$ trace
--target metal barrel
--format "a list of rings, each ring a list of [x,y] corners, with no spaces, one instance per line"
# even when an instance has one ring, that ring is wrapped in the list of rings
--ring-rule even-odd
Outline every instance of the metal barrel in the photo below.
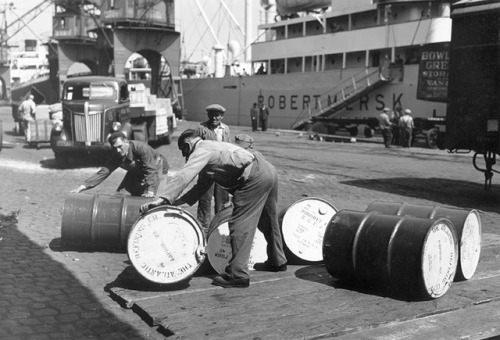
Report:
[[[61,240],[64,245],[87,247],[107,248],[119,250],[126,250],[127,239],[131,228],[140,215],[140,206],[152,199],[148,198],[119,195],[83,194],[70,194],[65,201],[62,217],[61,230]]]
[[[432,219],[445,218],[449,219],[453,224],[457,233],[459,248],[459,257],[457,269],[455,277],[455,281],[468,280],[473,276],[477,268],[479,262],[481,250],[481,241],[482,229],[480,216],[478,211],[473,209],[459,209],[428,205],[418,205],[405,203],[374,201],[367,207],[366,212],[377,211],[385,214],[402,216],[406,215],[415,217]]]
[[[218,212],[211,221],[208,231],[207,254],[208,260],[215,271],[220,274],[224,273],[227,265],[231,259],[232,255],[231,241],[230,239],[228,222],[232,213],[232,208],[228,207]],[[263,262],[267,260],[267,243],[263,234],[257,228],[256,230],[248,264],[249,270],[253,270],[255,263]]]
[[[179,208],[170,206],[160,206],[149,211],[137,219],[130,232],[127,244],[127,250],[130,261],[140,275],[151,282],[162,284],[175,284],[189,280],[205,260],[206,240],[203,230],[191,214]]]
[[[325,231],[329,223],[337,211],[335,207],[324,199],[313,197],[309,197],[297,201],[280,214],[280,222],[284,241],[285,251],[289,263],[298,262],[310,262],[314,263],[323,261],[322,245]]]
[[[364,212],[343,210],[336,213],[326,230],[323,245],[324,262],[327,270],[333,277],[357,280],[374,288],[388,290],[389,294],[408,299],[434,299],[443,296],[449,289],[456,271],[458,256],[458,245],[456,233],[451,221],[443,218],[434,220],[404,216],[387,215],[376,212]]]

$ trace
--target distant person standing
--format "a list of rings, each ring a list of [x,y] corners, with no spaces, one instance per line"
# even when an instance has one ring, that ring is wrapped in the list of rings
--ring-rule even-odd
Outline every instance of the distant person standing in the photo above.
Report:
[[[399,127],[400,125],[401,138],[401,142],[403,147],[410,147],[412,143],[412,136],[414,127],[414,123],[413,119],[411,115],[411,110],[406,108],[403,114],[404,115],[400,118]]]
[[[392,140],[392,132],[391,130],[392,124],[389,118],[390,109],[386,107],[383,110],[379,115],[378,117],[380,130],[383,137],[384,143],[386,148],[390,148],[391,146],[390,147]]]
[[[400,140],[400,130],[399,123],[400,119],[403,115],[402,111],[402,107],[398,105],[395,109],[391,118],[392,128],[392,136],[393,134],[392,140],[392,144],[395,145],[401,145]]]
[[[267,131],[267,123],[269,114],[269,110],[268,109],[264,103],[262,103],[260,108],[260,112],[259,114],[260,118],[260,122],[262,131]]]
[[[29,129],[29,122],[35,119],[36,113],[36,105],[34,101],[34,96],[30,94],[27,99],[23,101],[19,107],[18,115],[19,119],[20,127],[20,132],[26,136]]]
[[[208,119],[206,122],[202,122],[196,129],[196,134],[204,140],[208,140],[230,142],[230,130],[228,126],[222,122],[226,109],[222,106],[218,104],[213,104],[206,107]],[[225,190],[214,182],[205,193],[199,198],[197,209],[197,218],[205,231],[207,231],[211,221],[211,211],[212,195],[214,198],[214,211],[216,215],[229,200],[229,195],[226,190]]]
[[[253,107],[251,108],[250,112],[252,127],[252,131],[257,131],[258,127],[259,111],[258,106],[257,108],[257,103],[253,103]]]

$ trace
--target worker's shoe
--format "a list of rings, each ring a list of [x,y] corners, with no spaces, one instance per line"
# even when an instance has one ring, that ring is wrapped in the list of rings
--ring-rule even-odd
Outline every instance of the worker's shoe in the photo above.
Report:
[[[249,287],[250,283],[250,279],[239,279],[231,278],[227,276],[223,277],[224,276],[215,276],[212,282],[213,285],[220,286],[225,288],[229,288],[233,287],[238,288],[244,288]]]
[[[287,263],[280,265],[274,265],[269,262],[270,261],[266,261],[263,263],[257,263],[254,265],[254,269],[260,271],[279,272],[286,272],[287,270]]]

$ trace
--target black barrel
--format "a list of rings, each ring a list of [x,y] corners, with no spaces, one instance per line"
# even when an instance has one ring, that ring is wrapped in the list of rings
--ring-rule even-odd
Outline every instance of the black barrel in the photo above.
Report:
[[[61,234],[61,239],[64,245],[69,245],[83,247],[101,247],[122,250],[126,250],[128,235],[132,226],[140,216],[140,206],[145,203],[152,200],[149,198],[118,195],[83,194],[70,194],[65,201],[62,217]]]
[[[377,211],[385,214],[402,216],[406,215],[415,217],[432,219],[445,218],[449,219],[454,225],[458,237],[459,257],[457,269],[455,277],[455,281],[468,280],[473,276],[477,268],[479,262],[481,250],[481,237],[482,231],[480,215],[478,211],[473,209],[460,209],[429,205],[421,205],[409,204],[405,202],[401,203],[391,202],[374,201],[367,207],[366,212]]]
[[[208,231],[207,252],[207,256],[210,263],[214,270],[220,274],[224,273],[227,265],[231,258],[232,252],[228,222],[232,213],[232,208],[228,207],[218,212],[211,221]],[[253,270],[255,263],[263,262],[267,260],[267,243],[263,234],[257,229],[255,234],[248,265],[249,270]]]
[[[411,299],[422,299],[439,298],[445,294],[453,281],[458,261],[458,249],[456,233],[452,223],[447,219],[433,220],[403,216],[384,215],[377,212],[365,212],[342,210],[334,216],[326,230],[323,245],[324,262],[327,270],[333,277],[353,279],[381,288],[388,289],[391,294]]]
[[[188,212],[176,207],[168,206],[160,206],[149,211],[140,217],[133,226],[128,237],[127,250],[130,261],[139,274],[151,282],[162,284],[175,284],[189,280],[205,260],[206,244],[206,239],[202,229],[194,217]]]
[[[337,211],[335,207],[324,199],[313,197],[309,197],[296,201],[281,214],[280,221],[287,258],[290,263],[296,262],[301,263],[313,263],[323,261],[322,247],[324,234],[329,223]]]

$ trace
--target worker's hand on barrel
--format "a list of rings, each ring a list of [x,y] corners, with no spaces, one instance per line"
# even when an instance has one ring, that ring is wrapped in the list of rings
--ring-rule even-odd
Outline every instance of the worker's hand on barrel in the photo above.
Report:
[[[154,197],[154,193],[152,191],[148,191],[141,196],[145,197],[150,198]]]
[[[167,201],[162,198],[158,198],[158,199],[152,201],[144,204],[140,206],[140,212],[143,214],[147,212],[149,210],[160,205],[165,203]]]
[[[79,187],[75,189],[70,191],[70,193],[78,193],[86,189],[87,188],[83,185],[80,185]]]

